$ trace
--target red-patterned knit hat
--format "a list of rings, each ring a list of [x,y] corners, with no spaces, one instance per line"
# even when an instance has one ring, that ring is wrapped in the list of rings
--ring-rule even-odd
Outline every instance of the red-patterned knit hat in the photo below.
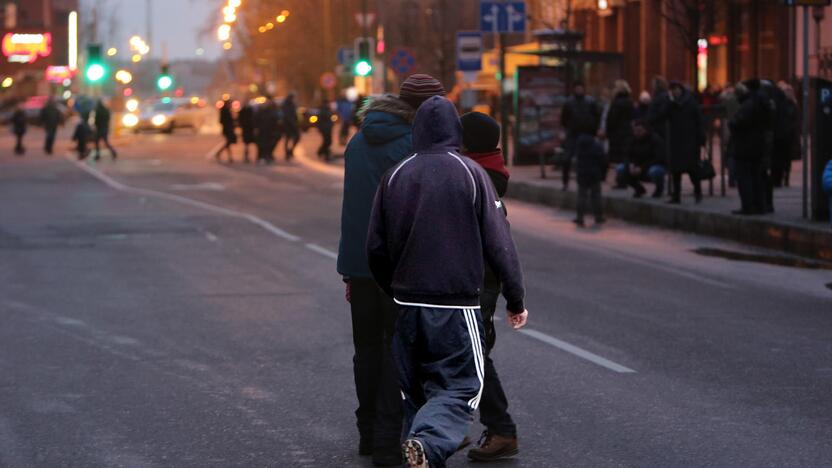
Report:
[[[416,109],[426,100],[433,96],[444,96],[446,93],[444,88],[440,81],[429,75],[425,74],[415,74],[408,77],[402,84],[400,88],[400,99],[406,102]]]

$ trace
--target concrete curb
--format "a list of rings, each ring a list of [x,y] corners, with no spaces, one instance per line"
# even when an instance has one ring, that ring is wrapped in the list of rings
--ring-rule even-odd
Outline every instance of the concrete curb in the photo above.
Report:
[[[684,206],[668,205],[662,202],[604,197],[605,215],[631,222],[717,237],[806,257],[823,260],[832,261],[832,229],[801,225],[758,217],[742,217],[728,214],[697,210]],[[567,210],[575,210],[577,202],[577,193],[538,185],[524,181],[512,180],[507,197],[516,200],[544,205]]]

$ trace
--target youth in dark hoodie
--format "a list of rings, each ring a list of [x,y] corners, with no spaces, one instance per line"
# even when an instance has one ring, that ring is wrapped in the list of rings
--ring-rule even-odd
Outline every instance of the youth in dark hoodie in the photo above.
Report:
[[[393,297],[401,307],[394,337],[393,350],[405,403],[407,440],[404,447],[409,466],[419,466],[420,457],[427,457],[431,467],[442,467],[459,446],[471,425],[473,411],[477,409],[483,388],[483,331],[479,302],[486,260],[493,267],[502,283],[512,323],[518,328],[525,323],[524,292],[521,269],[502,205],[485,171],[475,162],[459,154],[462,131],[458,115],[452,102],[440,97],[432,97],[419,108],[413,126],[414,155],[406,159],[383,178],[375,198],[367,241],[370,268],[378,284]]]

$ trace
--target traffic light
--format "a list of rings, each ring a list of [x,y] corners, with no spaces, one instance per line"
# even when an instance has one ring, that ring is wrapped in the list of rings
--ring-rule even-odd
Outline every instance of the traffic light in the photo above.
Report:
[[[157,87],[160,91],[164,92],[169,90],[173,87],[174,83],[174,79],[170,74],[168,64],[161,65],[161,72],[157,79]]]
[[[90,84],[98,84],[104,80],[109,72],[106,64],[101,57],[101,44],[89,44],[87,47],[87,62],[84,75]]]
[[[374,44],[374,40],[371,38],[357,38],[355,42],[355,61],[353,71],[356,76],[365,77],[372,74],[373,70],[373,54],[375,49]]]

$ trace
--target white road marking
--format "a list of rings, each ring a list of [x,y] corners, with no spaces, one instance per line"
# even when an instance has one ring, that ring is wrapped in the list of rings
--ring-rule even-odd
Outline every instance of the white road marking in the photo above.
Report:
[[[225,186],[222,184],[214,182],[203,182],[205,183],[189,184],[174,184],[170,186],[170,189],[178,191],[225,191]]]
[[[291,234],[275,226],[269,222],[252,214],[234,210],[177,195],[164,192],[133,187],[122,183],[85,164],[81,161],[75,161],[68,155],[67,159],[78,167],[104,183],[115,190],[168,200],[195,207],[226,216],[234,218],[247,220],[274,235],[283,239],[293,242],[299,241],[300,237]]]
[[[602,357],[571,344],[533,329],[524,328],[517,331],[518,332],[550,345],[600,366],[619,373],[635,373],[636,371]]]
[[[317,244],[307,243],[306,248],[310,250],[320,254],[328,258],[332,259],[337,260],[338,256],[336,253],[318,245]]]
[[[301,241],[300,237],[291,234],[252,214],[242,212],[168,193],[128,186],[79,161],[75,161],[68,154],[67,159],[83,170],[115,190],[160,198],[177,202],[227,216],[236,218],[245,219],[278,237],[293,242]],[[532,329],[524,329],[517,332],[533,338],[618,373],[635,373],[635,371],[571,344]],[[304,246],[309,250],[336,261],[337,253],[313,243],[308,243]],[[206,237],[214,235],[206,232]],[[500,318],[495,316],[495,320],[503,320]]]
[[[204,234],[207,240],[208,240],[211,242],[216,242],[220,239],[217,236],[210,232],[207,232],[207,230]]]

